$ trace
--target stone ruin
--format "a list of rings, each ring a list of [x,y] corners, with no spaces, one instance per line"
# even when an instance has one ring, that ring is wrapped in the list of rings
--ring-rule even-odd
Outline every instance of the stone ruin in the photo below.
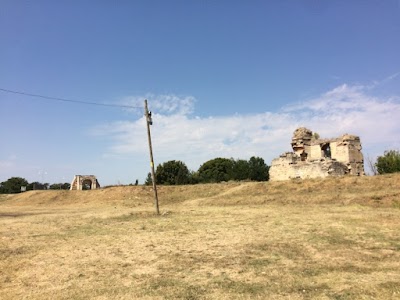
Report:
[[[82,190],[87,189],[85,190],[92,189],[96,189],[100,188],[100,184],[97,180],[96,176],[92,175],[75,175],[73,180],[71,184],[70,190]]]
[[[291,144],[293,152],[286,152],[273,160],[269,172],[271,181],[286,180],[297,178],[313,178],[333,176],[354,175],[360,176],[365,175],[361,143],[359,137],[354,135],[345,134],[338,138],[328,139],[321,139],[310,130],[306,128],[302,127],[295,130],[293,136]]]

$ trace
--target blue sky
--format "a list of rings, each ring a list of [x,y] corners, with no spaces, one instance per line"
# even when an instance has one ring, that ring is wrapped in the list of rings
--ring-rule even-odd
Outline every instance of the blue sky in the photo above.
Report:
[[[183,161],[194,171],[204,162],[215,157],[249,158],[253,155],[263,157],[268,165],[275,156],[290,150],[291,133],[299,126],[305,126],[325,137],[334,137],[346,133],[358,134],[362,139],[364,156],[374,158],[386,149],[400,149],[400,0],[306,1],[81,1],[0,1],[0,88],[68,99],[142,107],[146,97],[153,115],[152,135],[156,165],[172,159]],[[141,184],[150,169],[143,109],[127,109],[85,105],[47,100],[0,91],[0,182],[17,175],[31,181],[70,182],[75,174],[95,174],[103,185],[133,183],[137,178]]]

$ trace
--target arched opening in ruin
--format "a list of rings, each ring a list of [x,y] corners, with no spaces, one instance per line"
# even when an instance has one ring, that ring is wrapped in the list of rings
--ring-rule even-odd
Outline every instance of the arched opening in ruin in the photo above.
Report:
[[[85,190],[91,190],[92,188],[92,181],[89,179],[85,179],[84,181],[83,179],[82,185],[82,189]]]
[[[92,175],[75,175],[73,180],[71,184],[70,190],[87,190],[96,189],[100,188],[100,184],[97,180],[96,176]]]
[[[302,161],[306,161],[307,159],[307,155],[308,157],[307,153],[304,152],[300,154],[301,160]]]
[[[331,151],[330,144],[328,143],[324,144],[321,144],[321,146],[322,156],[326,158],[331,158]]]

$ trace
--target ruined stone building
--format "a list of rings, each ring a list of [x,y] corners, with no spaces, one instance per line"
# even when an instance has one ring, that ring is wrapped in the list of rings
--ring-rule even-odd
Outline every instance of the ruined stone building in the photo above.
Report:
[[[75,175],[73,180],[71,184],[70,190],[82,190],[86,189],[87,190],[92,189],[96,189],[100,188],[100,185],[95,175]]]
[[[273,160],[270,169],[270,181],[285,180],[296,178],[312,178],[332,176],[355,175],[364,175],[364,167],[361,143],[359,137],[354,135],[345,134],[338,138],[330,139],[321,139],[313,134],[311,130],[302,127],[295,130],[293,136],[291,144],[293,152],[288,152]]]

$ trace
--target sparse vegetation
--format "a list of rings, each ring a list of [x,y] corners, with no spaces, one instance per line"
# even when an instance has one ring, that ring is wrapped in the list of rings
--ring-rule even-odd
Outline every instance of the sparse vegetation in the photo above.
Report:
[[[314,180],[279,182],[236,182],[179,186],[159,186],[161,216],[156,216],[153,211],[152,187],[142,186],[110,187],[106,189],[86,191],[34,191],[13,195],[0,195],[0,299],[7,299],[230,299],[397,299],[400,294],[400,220],[399,199],[400,173],[370,177],[348,177]]]

